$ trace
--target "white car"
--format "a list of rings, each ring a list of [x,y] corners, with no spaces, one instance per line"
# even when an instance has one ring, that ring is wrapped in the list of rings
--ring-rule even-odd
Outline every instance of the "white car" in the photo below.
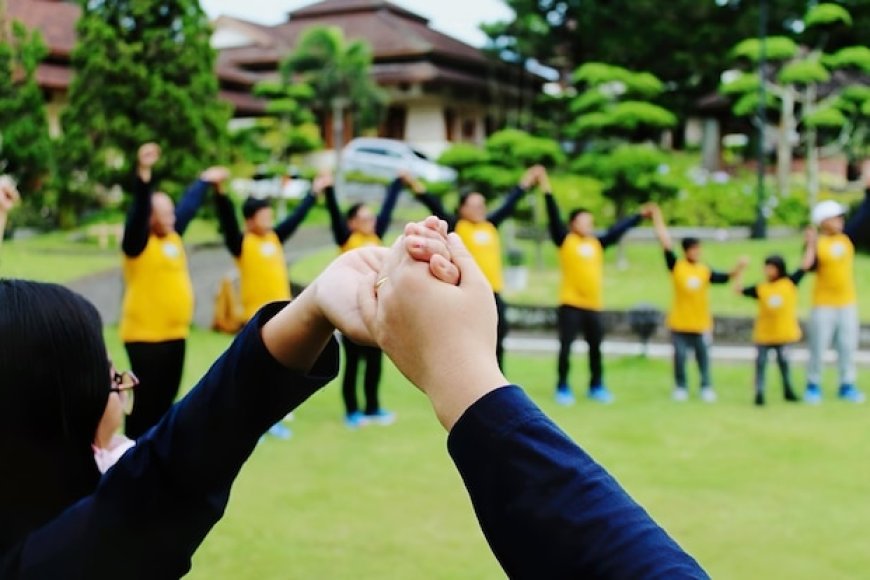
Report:
[[[390,179],[394,179],[401,171],[406,171],[421,179],[430,182],[450,182],[455,181],[457,174],[455,170],[435,163],[406,143],[396,140],[376,138],[358,138],[351,141],[343,150],[341,160],[341,171],[345,174],[352,172],[359,172],[369,176]]]

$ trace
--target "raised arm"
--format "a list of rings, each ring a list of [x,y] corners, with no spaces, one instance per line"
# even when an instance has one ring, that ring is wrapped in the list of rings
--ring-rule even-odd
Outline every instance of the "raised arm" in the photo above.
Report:
[[[427,192],[425,186],[418,180],[413,177],[410,173],[404,172],[399,174],[399,178],[403,180],[406,185],[412,192],[416,200],[427,208],[431,214],[448,223],[449,230],[453,231],[457,221],[457,217],[446,210],[438,197]]]
[[[9,176],[0,176],[0,245],[2,247],[8,215],[16,204],[20,201],[20,196],[14,181]]]
[[[137,165],[133,181],[133,201],[127,213],[122,244],[122,250],[127,257],[137,257],[145,250],[150,232],[151,200],[153,189],[153,167],[159,161],[161,153],[160,147],[154,143],[146,143],[140,147],[137,153]]]
[[[704,571],[632,500],[612,477],[553,424],[518,387],[508,385],[494,358],[497,313],[489,284],[457,235],[452,233],[447,244],[460,275],[458,287],[433,279],[424,269],[406,259],[380,273],[387,277],[373,316],[377,340],[403,374],[427,395],[440,422],[449,431],[448,448],[465,483],[484,535],[509,578],[651,577],[706,578]]]
[[[239,224],[234,205],[227,195],[222,191],[218,189],[215,199],[217,214],[225,245],[228,250],[234,257],[238,258],[242,254],[243,236]]]
[[[450,433],[448,447],[466,486],[482,529],[495,555],[509,577],[518,578],[639,578],[650,577],[683,578],[707,578],[706,573],[621,487],[610,475],[564,433],[517,387],[505,387],[493,391],[476,402],[463,414]]]
[[[639,213],[624,219],[613,226],[598,238],[603,248],[617,244],[628,231],[640,224],[642,220],[651,218],[658,206],[652,203],[648,203],[642,207]]]
[[[568,234],[568,230],[565,224],[562,220],[560,210],[552,192],[552,187],[547,170],[540,168],[538,174],[538,185],[545,195],[545,202],[548,219],[548,228],[552,241],[557,247],[561,247]]]
[[[748,257],[744,256],[739,259],[730,272],[724,272],[713,270],[711,273],[711,277],[710,282],[713,284],[725,284],[741,276],[746,269],[750,261]]]
[[[338,204],[333,186],[327,186],[324,191],[327,209],[331,220],[331,227],[335,243],[339,246],[343,246],[347,242],[351,235],[345,219],[340,210]]]
[[[673,251],[673,243],[664,218],[663,213],[659,207],[655,206],[652,212],[653,223],[656,236],[660,244],[665,251]]]
[[[864,199],[861,205],[855,214],[850,219],[845,226],[844,232],[853,242],[857,244],[863,232],[866,237],[868,228],[870,228],[870,176],[868,176]]]
[[[534,166],[526,171],[520,182],[508,195],[497,209],[487,215],[487,221],[498,227],[513,214],[519,202],[528,190],[536,184],[541,168],[540,166]]]
[[[284,220],[275,227],[275,232],[282,244],[293,235],[305,219],[310,211],[314,206],[319,196],[322,195],[326,187],[332,185],[331,177],[324,176],[320,176],[316,178],[311,190],[293,212]]]
[[[391,182],[387,188],[387,192],[380,211],[377,217],[375,230],[378,237],[383,238],[389,228],[392,219],[392,215],[394,211],[403,187],[403,183],[400,178],[396,178]]]

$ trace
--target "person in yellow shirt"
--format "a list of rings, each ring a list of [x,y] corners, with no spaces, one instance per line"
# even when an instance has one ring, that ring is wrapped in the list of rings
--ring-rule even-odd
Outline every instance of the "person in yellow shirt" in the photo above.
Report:
[[[222,182],[229,176],[227,170],[220,167],[211,167],[185,192],[177,208],[166,193],[154,192],[152,173],[161,153],[159,146],[149,142],[139,149],[134,184],[134,199],[127,216],[122,244],[123,258],[123,274],[125,287],[120,325],[120,335],[125,347],[133,373],[141,379],[136,404],[126,421],[125,430],[128,437],[135,440],[157,423],[173,403],[178,393],[183,370],[186,342],[193,315],[194,297],[182,236],[203,202],[209,187]]]
[[[561,405],[570,405],[574,403],[574,396],[568,381],[571,347],[578,333],[582,332],[589,349],[589,368],[590,376],[587,396],[590,400],[602,403],[613,402],[613,395],[604,384],[601,345],[604,335],[604,327],[602,319],[603,295],[604,250],[617,243],[632,228],[636,226],[644,219],[652,216],[654,204],[646,204],[639,213],[624,219],[600,235],[595,233],[593,216],[590,211],[580,208],[573,210],[569,216],[568,227],[563,223],[558,205],[553,195],[548,177],[544,171],[539,182],[540,187],[545,193],[551,239],[559,250],[562,278],[559,298],[558,319],[560,348],[558,358],[558,381],[556,391],[556,402]]]
[[[274,302],[290,300],[291,296],[290,280],[283,245],[298,229],[326,187],[332,184],[331,176],[321,176],[316,179],[311,190],[292,213],[276,226],[274,222],[274,212],[268,200],[252,197],[246,199],[241,209],[244,220],[244,234],[240,229],[233,203],[220,187],[215,187],[218,214],[225,245],[235,260],[239,273],[243,316],[246,323],[265,305]],[[292,435],[291,430],[281,422],[277,422],[267,433],[281,439],[289,439]]]
[[[342,336],[345,358],[342,392],[345,406],[345,425],[352,430],[369,424],[390,425],[395,421],[395,414],[382,408],[379,399],[379,389],[382,371],[382,351],[376,347],[359,345],[346,336]],[[393,212],[403,188],[401,179],[396,179],[388,185],[386,195],[381,207],[380,213],[376,216],[369,206],[363,203],[355,203],[342,215],[333,186],[325,187],[326,204],[330,215],[333,237],[342,254],[362,247],[383,245],[383,238],[389,228]],[[357,394],[357,379],[361,360],[365,365],[364,387],[365,407],[360,410]]]
[[[856,387],[857,371],[854,359],[858,346],[860,328],[857,307],[857,290],[854,275],[855,242],[870,227],[870,176],[863,204],[847,224],[845,218],[846,208],[833,200],[823,201],[814,207],[811,215],[813,224],[817,226],[820,234],[816,243],[816,260],[813,270],[816,275],[808,334],[810,355],[807,370],[807,386],[803,400],[809,404],[819,404],[822,399],[821,384],[824,354],[833,340],[838,360],[839,387],[838,396],[843,401],[863,404],[866,395]]]
[[[447,211],[439,198],[428,193],[422,183],[405,173],[401,177],[415,194],[416,199],[430,210],[432,214],[448,223],[449,232],[455,231],[466,245],[492,286],[498,311],[497,346],[497,358],[500,368],[503,368],[504,351],[503,342],[509,330],[506,318],[506,306],[501,296],[504,285],[501,241],[498,229],[514,212],[518,204],[528,190],[536,184],[543,170],[542,166],[534,166],[526,171],[517,186],[510,192],[497,209],[488,213],[485,198],[481,193],[473,191],[464,192],[460,194],[458,209],[455,215]]]
[[[754,402],[758,406],[765,405],[765,373],[770,352],[774,351],[781,376],[784,396],[787,402],[796,402],[800,401],[793,388],[789,368],[788,346],[799,341],[802,335],[798,317],[798,296],[797,287],[814,261],[814,243],[808,243],[801,267],[789,276],[783,257],[774,255],[765,258],[764,271],[766,281],[755,286],[743,287],[741,273],[736,276],[733,281],[735,292],[758,301],[758,312],[753,333],[753,340],[757,349]]]
[[[743,257],[730,273],[716,271],[701,262],[702,252],[700,240],[692,237],[684,238],[681,243],[685,257],[679,259],[673,249],[673,244],[661,211],[657,208],[652,212],[656,233],[664,251],[667,266],[671,274],[674,294],[672,306],[667,321],[671,333],[674,350],[674,376],[675,386],[672,396],[675,401],[682,402],[688,400],[688,387],[686,375],[686,360],[689,350],[693,350],[697,361],[701,378],[700,398],[707,403],[716,403],[717,397],[711,381],[709,358],[709,346],[712,339],[713,319],[710,307],[709,289],[712,284],[726,284],[746,268],[749,259]]]

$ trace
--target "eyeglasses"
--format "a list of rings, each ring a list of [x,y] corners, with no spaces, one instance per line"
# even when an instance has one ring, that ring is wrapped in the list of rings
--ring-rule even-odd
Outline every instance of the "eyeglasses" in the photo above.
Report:
[[[112,369],[112,386],[109,392],[114,392],[118,394],[121,400],[123,406],[123,410],[126,415],[131,414],[134,404],[134,395],[135,389],[139,384],[139,379],[130,371],[119,372]]]

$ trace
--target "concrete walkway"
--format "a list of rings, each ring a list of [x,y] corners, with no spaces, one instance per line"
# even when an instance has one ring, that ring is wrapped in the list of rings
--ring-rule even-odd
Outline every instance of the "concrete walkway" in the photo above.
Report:
[[[505,339],[505,347],[508,351],[529,354],[557,354],[559,349],[559,342],[557,338],[540,335],[525,335],[514,332]],[[756,349],[752,345],[714,345],[711,350],[711,355],[714,359],[738,362],[756,360]],[[605,355],[622,356],[640,356],[645,352],[642,344],[630,341],[606,340],[602,346],[602,351]],[[673,355],[673,349],[670,344],[650,343],[647,348],[647,357],[671,359]],[[790,349],[791,360],[795,362],[806,362],[808,358],[808,349],[799,346]],[[870,351],[858,351],[855,361],[862,366],[870,366]],[[572,348],[572,354],[585,354],[589,351],[586,343],[581,340],[576,340]],[[825,358],[826,362],[834,362],[836,359],[833,352],[829,352]]]
[[[210,246],[200,247],[188,247],[188,261],[195,294],[195,305],[194,324],[203,328],[210,328],[212,323],[214,298],[222,278],[228,274],[237,274],[234,261],[224,246]],[[116,324],[119,318],[123,293],[122,274],[120,268],[83,278],[68,284],[70,288],[86,297],[95,304],[106,324]],[[285,244],[285,255],[290,264],[316,251],[334,245],[329,228],[301,228],[294,237]],[[120,265],[121,259],[120,253],[118,259]]]

